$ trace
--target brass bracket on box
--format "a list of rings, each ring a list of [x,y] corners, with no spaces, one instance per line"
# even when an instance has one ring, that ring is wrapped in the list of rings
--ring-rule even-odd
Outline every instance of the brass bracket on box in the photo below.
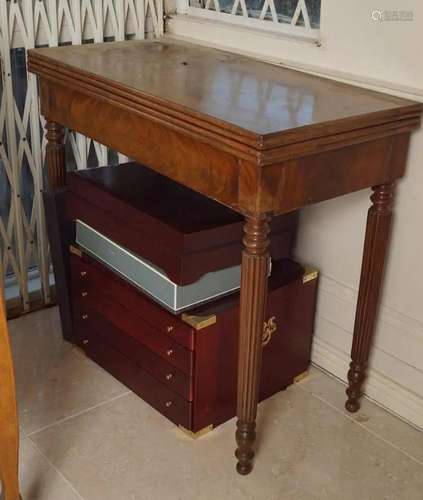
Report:
[[[277,324],[275,320],[275,316],[274,316],[269,319],[269,320],[264,322],[262,340],[262,345],[263,347],[267,345],[271,340],[273,333],[275,333],[277,329]]]
[[[319,271],[314,268],[305,266],[307,267],[304,268],[304,275],[303,273],[302,283],[304,284],[317,278],[318,278],[319,274]]]
[[[308,370],[307,370],[293,378],[293,384],[298,383],[305,379],[308,375]]]
[[[216,323],[217,321],[216,315],[192,315],[183,313],[181,317],[182,321],[193,327],[196,331],[203,329]]]
[[[197,439],[207,434],[213,430],[213,424],[210,425],[196,432],[191,431],[185,428],[182,425],[178,425],[178,427],[184,434],[193,439]]]
[[[77,247],[71,244],[69,247],[69,252],[81,258],[82,256],[83,255],[81,250]]]

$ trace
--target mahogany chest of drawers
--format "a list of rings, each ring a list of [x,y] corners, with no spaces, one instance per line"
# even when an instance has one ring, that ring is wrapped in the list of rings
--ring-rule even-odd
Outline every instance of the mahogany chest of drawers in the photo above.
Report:
[[[234,416],[236,409],[236,386],[238,335],[239,293],[233,294],[181,315],[175,316],[153,302],[130,284],[75,247],[71,245],[71,273],[74,325],[77,342],[91,358],[130,388],[175,424],[195,433],[207,427],[216,426]],[[287,258],[274,263],[270,280],[266,321],[263,333],[264,351],[260,400],[264,399],[293,383],[294,378],[306,371],[309,366],[317,286],[317,273],[305,271],[300,265]]]

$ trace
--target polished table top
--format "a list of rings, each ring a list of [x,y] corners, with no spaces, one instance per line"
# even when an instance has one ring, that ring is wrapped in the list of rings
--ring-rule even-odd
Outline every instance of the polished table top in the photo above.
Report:
[[[326,134],[344,132],[370,125],[384,124],[418,115],[421,105],[402,99],[359,88],[266,63],[239,55],[181,42],[161,40],[157,41],[134,41],[40,49],[31,56],[41,64],[45,59],[50,68],[55,64],[59,73],[70,69],[76,84],[80,80],[107,91],[122,91],[127,97],[146,98],[144,102],[138,101],[134,104],[146,104],[160,112],[161,116],[176,116],[180,113],[200,127],[215,126],[214,130],[225,137],[264,149],[322,136],[322,125]]]

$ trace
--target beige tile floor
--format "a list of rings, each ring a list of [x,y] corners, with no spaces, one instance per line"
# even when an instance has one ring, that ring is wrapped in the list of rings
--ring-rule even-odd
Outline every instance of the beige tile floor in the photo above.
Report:
[[[9,322],[15,359],[22,435],[21,446],[21,487],[24,500],[224,500],[228,499],[293,500],[423,500],[423,434],[368,401],[364,402],[362,411],[352,418],[343,411],[344,389],[342,384],[317,369],[312,369],[308,378],[265,402],[259,408],[259,450],[255,470],[250,476],[240,477],[234,471],[234,420],[229,422],[203,438],[193,441],[182,434],[171,424],[73,347],[61,340],[57,309],[52,308]]]

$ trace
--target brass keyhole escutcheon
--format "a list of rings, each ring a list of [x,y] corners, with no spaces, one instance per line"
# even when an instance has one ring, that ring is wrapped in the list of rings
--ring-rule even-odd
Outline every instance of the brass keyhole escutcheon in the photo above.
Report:
[[[262,339],[262,346],[266,346],[271,340],[273,334],[277,329],[276,319],[274,315],[273,317],[272,317],[268,320],[264,322],[263,332]]]

